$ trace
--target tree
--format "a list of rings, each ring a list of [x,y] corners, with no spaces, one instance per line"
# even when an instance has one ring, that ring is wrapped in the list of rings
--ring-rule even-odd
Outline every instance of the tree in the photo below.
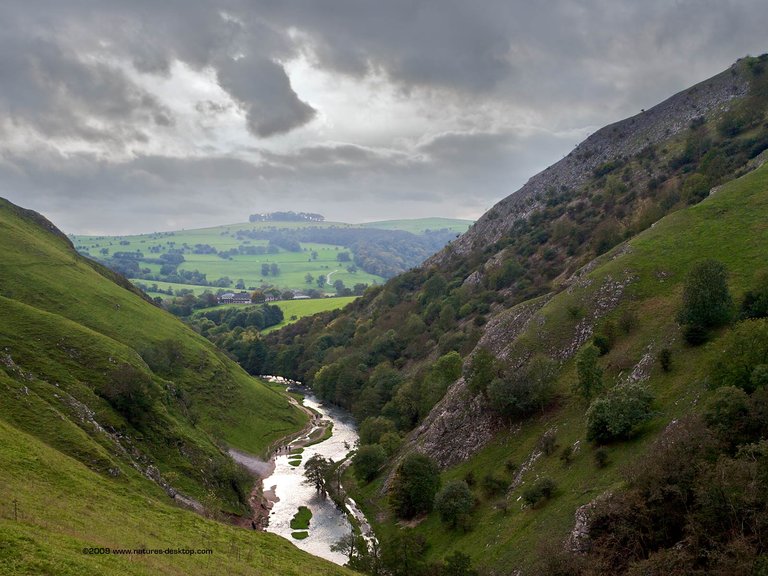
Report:
[[[690,344],[699,344],[706,340],[706,331],[711,328],[719,327],[727,323],[732,315],[733,302],[727,286],[727,271],[724,263],[710,259],[696,263],[693,267],[686,278],[683,289],[683,304],[678,314],[678,320],[684,327],[684,335]]]
[[[396,432],[395,424],[388,418],[381,416],[366,418],[361,424],[359,430],[359,436],[361,444],[374,444],[379,443],[384,434],[390,432]]]
[[[254,303],[263,303],[266,301],[266,297],[264,293],[261,291],[257,290],[252,293],[251,297],[251,301]]]
[[[350,262],[351,260],[349,252],[343,251],[345,252],[339,252],[336,257],[336,258],[338,262]]]
[[[487,348],[480,348],[473,357],[465,376],[468,385],[470,390],[475,393],[485,393],[489,385],[497,375],[496,358]]]
[[[277,276],[280,272],[279,267],[277,263],[271,263],[270,267],[270,271],[273,276]]]
[[[326,285],[327,281],[327,280],[326,276],[321,274],[317,279],[317,284],[321,289]]]
[[[473,509],[475,504],[473,495],[469,487],[465,481],[461,480],[456,480],[448,483],[437,495],[435,499],[435,510],[439,513],[441,520],[454,529],[461,527],[465,529],[469,527],[469,518]]]
[[[314,281],[314,278],[312,274],[311,273],[307,273],[304,278],[306,283],[311,285]]]
[[[509,417],[521,417],[543,409],[551,401],[557,369],[557,363],[542,354],[536,354],[525,366],[512,370],[506,370],[501,376],[494,379],[488,387],[488,396],[491,406],[500,413]]]
[[[368,444],[360,447],[352,459],[352,464],[355,474],[358,479],[367,483],[371,481],[378,473],[382,466],[386,463],[387,457],[385,449],[380,444]]]
[[[716,386],[732,386],[740,388],[748,392],[752,392],[759,387],[765,385],[765,372],[768,367],[768,320],[763,319],[741,321],[723,339],[720,353],[711,366],[712,383]]]
[[[744,294],[740,308],[740,317],[744,319],[768,317],[768,270],[761,270],[756,275],[754,286]]]
[[[267,263],[262,263],[261,266],[261,275],[264,276],[268,276],[270,272],[270,265]]]
[[[576,363],[578,379],[574,387],[575,391],[583,398],[588,401],[601,392],[603,387],[602,370],[598,365],[599,349],[591,343],[579,352]]]
[[[405,457],[397,469],[390,490],[390,503],[395,514],[400,518],[409,519],[421,514],[426,514],[432,510],[435,496],[440,488],[440,476],[436,463],[426,455],[418,453],[412,453]]]
[[[314,486],[316,490],[319,494],[325,494],[327,490],[328,480],[328,476],[334,461],[325,458],[319,454],[316,454],[307,460],[304,466],[304,483]]]
[[[445,563],[440,573],[443,576],[478,576],[479,572],[471,567],[471,558],[468,556],[458,551],[455,551],[449,556],[445,558]]]
[[[651,404],[654,397],[644,388],[638,384],[628,384],[613,389],[604,396],[593,401],[587,413],[587,439],[599,443],[603,443],[631,438],[636,432],[639,425],[651,417]]]
[[[361,535],[357,535],[351,531],[330,546],[331,551],[338,552],[348,557],[348,565],[352,563],[355,556],[360,556],[363,549],[367,554],[367,547],[364,539]]]

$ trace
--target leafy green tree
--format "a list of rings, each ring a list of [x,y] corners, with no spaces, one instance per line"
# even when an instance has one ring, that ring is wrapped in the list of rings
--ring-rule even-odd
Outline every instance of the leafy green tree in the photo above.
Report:
[[[588,401],[601,392],[603,388],[603,373],[598,363],[598,359],[600,352],[598,348],[591,343],[579,352],[576,359],[577,375],[578,379],[574,387],[575,391],[583,398]]]
[[[549,478],[544,477],[537,480],[530,486],[523,491],[522,496],[523,500],[530,506],[535,508],[537,506],[542,502],[552,497],[556,489],[556,485],[554,481]]]
[[[304,466],[304,483],[314,486],[318,494],[325,494],[328,489],[328,477],[334,461],[324,458],[321,454],[316,454],[307,460]]]
[[[396,428],[394,423],[388,418],[381,416],[366,418],[361,424],[359,430],[359,438],[362,445],[379,443],[382,436],[388,432],[395,432]]]
[[[470,390],[475,393],[485,393],[489,385],[497,376],[497,361],[495,356],[486,348],[480,348],[474,355],[465,374],[465,378]]]
[[[765,373],[768,368],[768,319],[757,319],[740,322],[723,339],[718,356],[711,366],[711,378],[714,386],[733,386],[751,392],[766,383]]]
[[[731,319],[733,303],[727,284],[727,271],[724,263],[710,259],[696,263],[693,267],[686,278],[683,289],[683,304],[678,314],[678,320],[684,327],[684,335],[690,344],[701,344],[706,338],[706,330],[724,325]]]
[[[435,496],[440,488],[440,477],[438,468],[435,462],[426,455],[418,453],[411,453],[405,457],[397,469],[390,490],[390,504],[397,517],[408,519],[430,512],[433,508]]]
[[[471,567],[471,558],[465,554],[458,551],[455,551],[449,556],[445,558],[445,563],[440,572],[441,576],[478,576],[479,572]]]
[[[755,285],[744,294],[740,307],[740,317],[743,319],[752,319],[768,317],[768,270],[762,270],[756,274]]]
[[[500,413],[509,417],[522,417],[544,408],[551,400],[553,393],[553,386],[557,370],[557,365],[554,361],[543,355],[537,354],[524,367],[505,370],[503,374],[493,380],[489,386],[487,393],[491,406]]]
[[[470,516],[475,504],[474,497],[469,487],[465,481],[461,480],[456,480],[450,482],[440,490],[435,499],[435,510],[439,513],[441,520],[452,528],[468,528]]]
[[[270,266],[270,271],[273,276],[277,276],[280,272],[279,267],[277,263],[272,263]]]
[[[604,396],[593,401],[587,413],[587,439],[599,443],[605,443],[617,440],[629,439],[636,433],[638,426],[651,417],[651,406],[653,397],[645,388],[637,384],[627,384],[613,389]]]
[[[262,263],[261,266],[261,275],[264,276],[268,276],[270,272],[270,265],[267,263]]]
[[[382,466],[386,463],[387,457],[385,449],[380,444],[368,444],[360,447],[352,459],[352,464],[355,474],[359,480],[367,483],[371,481],[378,473]]]
[[[384,542],[382,553],[382,562],[386,569],[386,573],[392,576],[420,576],[425,574],[425,563],[423,558],[427,548],[427,542],[424,536],[415,532],[412,528],[395,530],[393,535]]]
[[[327,278],[326,276],[321,274],[322,275],[319,275],[316,282],[317,282],[318,287],[322,289],[326,284],[327,282]]]

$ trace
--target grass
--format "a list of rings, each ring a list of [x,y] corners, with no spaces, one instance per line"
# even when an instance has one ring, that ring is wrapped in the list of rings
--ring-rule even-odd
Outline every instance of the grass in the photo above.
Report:
[[[262,331],[264,334],[281,328],[294,322],[303,317],[323,312],[342,308],[353,301],[358,297],[339,297],[318,299],[286,300],[273,303],[280,307],[284,315],[284,321],[274,326],[272,326]]]
[[[234,575],[259,574],[303,575],[308,573],[339,576],[353,572],[302,552],[278,536],[239,528],[208,519],[173,505],[160,489],[129,467],[117,478],[102,475],[0,419],[0,574],[17,575],[47,574],[68,575],[203,575],[223,572]],[[83,548],[138,549],[174,549],[211,550],[212,554],[137,555],[85,554]]]
[[[282,250],[275,254],[255,255],[238,255],[226,260],[215,254],[185,254],[185,260],[179,270],[197,270],[206,274],[209,282],[227,276],[234,282],[242,278],[248,289],[255,289],[265,283],[274,285],[281,289],[299,290],[318,287],[316,283],[306,284],[305,277],[309,272],[316,280],[320,275],[331,276],[330,284],[339,279],[349,288],[359,283],[371,285],[383,283],[384,278],[359,270],[353,273],[347,271],[347,265],[337,262],[337,253],[350,250],[342,246],[313,243],[302,243],[302,252],[289,252]],[[403,230],[418,234],[425,231],[446,228],[462,233],[471,225],[471,221],[440,218],[383,221],[356,225],[334,222],[311,223],[295,222],[269,222],[243,223],[199,229],[126,236],[71,236],[77,249],[94,257],[104,257],[103,250],[109,255],[119,252],[141,251],[147,258],[156,258],[161,254],[186,245],[207,244],[222,252],[240,246],[267,246],[267,240],[238,240],[236,232],[243,230],[297,229],[307,227],[377,228],[391,230]],[[163,289],[188,289],[199,295],[207,289],[214,291],[218,288],[134,279],[134,283],[154,284]],[[262,263],[277,263],[281,272],[276,276],[261,276]],[[160,264],[142,263],[142,267],[148,268],[155,273],[159,272]],[[167,295],[149,290],[150,295],[163,297]],[[312,251],[317,252],[317,259],[310,259]],[[324,289],[329,293],[333,293],[332,286]]]
[[[628,333],[619,332],[612,350],[600,359],[608,386],[625,377],[647,356],[649,376],[646,384],[655,396],[655,417],[644,426],[638,438],[608,446],[609,465],[599,469],[594,462],[595,447],[586,442],[585,403],[570,392],[576,378],[573,358],[563,365],[556,387],[557,400],[553,408],[499,435],[476,455],[443,473],[443,481],[465,478],[470,472],[477,482],[474,490],[478,499],[472,530],[464,532],[447,529],[433,512],[415,528],[429,540],[428,560],[439,560],[457,550],[469,555],[477,565],[489,570],[520,568],[526,571],[542,552],[541,543],[561,543],[573,527],[575,510],[600,495],[623,487],[622,471],[644,453],[670,422],[702,407],[710,393],[704,382],[709,367],[717,360],[719,331],[705,346],[691,348],[684,343],[674,317],[680,305],[682,282],[694,263],[705,258],[716,258],[727,264],[731,292],[737,301],[751,284],[756,271],[766,268],[765,255],[768,248],[768,226],[764,223],[768,208],[768,165],[724,186],[718,193],[699,204],[671,214],[640,235],[600,258],[598,266],[579,284],[554,296],[539,312],[519,340],[533,349],[550,352],[567,347],[582,316],[570,313],[576,306],[591,316],[608,297],[602,288],[621,279],[630,279],[615,308],[597,322],[618,321],[623,313],[631,311],[637,320]],[[480,489],[481,478],[489,473],[512,479],[504,464],[509,460],[519,465],[529,459],[545,431],[555,429],[559,446],[553,455],[539,457],[523,477],[523,483],[508,495],[506,510],[495,506],[503,495],[487,498]],[[375,525],[379,537],[386,537],[394,528],[381,492],[383,477],[367,485],[358,485],[348,473],[344,483]],[[521,494],[538,478],[551,478],[558,485],[554,497],[533,509],[522,506]],[[656,357],[662,347],[671,349],[673,370],[664,373]],[[577,446],[571,464],[566,467],[558,456],[565,446]]]
[[[308,507],[304,506],[300,506],[290,522],[291,529],[296,530],[307,530],[309,527],[310,521],[313,515],[311,511]]]

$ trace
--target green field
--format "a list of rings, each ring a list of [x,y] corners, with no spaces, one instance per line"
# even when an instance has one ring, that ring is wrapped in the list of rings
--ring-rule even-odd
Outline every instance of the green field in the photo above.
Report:
[[[277,253],[256,255],[237,254],[224,259],[215,254],[196,254],[192,251],[196,245],[208,245],[220,252],[243,246],[247,247],[268,246],[267,240],[245,239],[236,237],[237,231],[291,229],[311,227],[328,228],[371,228],[406,231],[422,235],[426,230],[449,229],[460,233],[465,231],[472,222],[440,218],[384,221],[357,225],[335,222],[267,222],[245,223],[199,229],[126,236],[70,236],[79,252],[95,258],[109,257],[117,252],[141,252],[146,258],[155,258],[174,249],[184,249],[184,261],[178,270],[197,270],[205,275],[211,283],[226,276],[234,283],[225,289],[235,289],[235,283],[242,279],[246,289],[251,290],[267,286],[295,290],[318,289],[317,280],[322,274],[329,280],[323,291],[328,294],[334,293],[333,282],[341,280],[348,289],[357,284],[375,285],[384,283],[384,277],[368,273],[359,268],[349,272],[350,262],[338,262],[337,257],[340,252],[349,252],[354,257],[350,249],[337,245],[302,242],[302,252],[291,252],[281,249]],[[133,278],[133,282],[148,285],[155,283],[162,289],[188,289],[198,295],[207,289],[217,292],[219,287],[166,282]],[[279,275],[262,275],[262,264],[274,264],[279,266]],[[156,274],[160,271],[160,264],[142,262],[140,266]],[[311,283],[306,283],[306,274],[311,274],[315,280]],[[152,295],[167,296],[149,291]]]
[[[345,306],[357,298],[356,297],[340,297],[317,299],[295,300],[278,301],[274,303],[282,309],[284,314],[284,321],[274,326],[267,328],[262,332],[267,333],[292,323],[301,318],[322,312],[339,309]]]

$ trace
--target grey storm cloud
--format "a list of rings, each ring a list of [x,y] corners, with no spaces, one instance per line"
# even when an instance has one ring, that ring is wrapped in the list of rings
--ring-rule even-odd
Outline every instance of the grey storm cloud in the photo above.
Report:
[[[0,11],[0,195],[46,213],[68,231],[136,231],[167,226],[222,223],[222,219],[242,220],[251,210],[290,209],[316,211],[351,220],[409,215],[475,215],[515,190],[529,177],[564,155],[590,131],[651,106],[666,97],[728,67],[737,57],[765,52],[768,6],[764,0],[599,0],[531,2],[520,0],[209,0],[36,0],[3,0]],[[346,99],[339,86],[365,86],[371,100],[390,92],[398,106],[411,106],[411,115],[378,122],[354,109],[355,125],[322,107]],[[180,116],[171,94],[152,91],[151,82],[173,79],[177,63],[211,78],[229,99],[204,94],[191,106],[192,122]],[[300,58],[325,75],[322,99],[291,75],[290,63]],[[207,141],[193,142],[189,125],[202,127]],[[242,133],[233,137],[233,117]],[[414,136],[413,118],[423,122]]]

